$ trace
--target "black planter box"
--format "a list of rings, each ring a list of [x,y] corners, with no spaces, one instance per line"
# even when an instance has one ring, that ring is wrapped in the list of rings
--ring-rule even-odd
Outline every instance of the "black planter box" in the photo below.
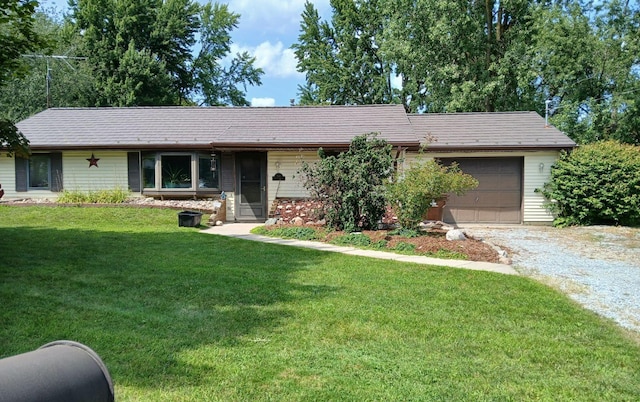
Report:
[[[180,227],[196,227],[200,225],[202,214],[201,212],[191,211],[183,211],[178,214],[178,223]]]

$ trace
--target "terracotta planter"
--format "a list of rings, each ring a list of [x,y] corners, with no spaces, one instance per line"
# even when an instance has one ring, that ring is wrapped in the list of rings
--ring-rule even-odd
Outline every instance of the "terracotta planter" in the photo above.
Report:
[[[443,217],[444,209],[445,204],[446,206],[446,198],[436,200],[436,206],[429,208],[426,213],[423,217],[424,220],[435,221],[442,221]]]

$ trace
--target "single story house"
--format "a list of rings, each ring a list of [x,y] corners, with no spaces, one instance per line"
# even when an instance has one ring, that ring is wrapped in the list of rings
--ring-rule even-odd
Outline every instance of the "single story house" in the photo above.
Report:
[[[366,106],[333,106],[254,108],[209,107],[55,108],[46,110],[18,123],[17,127],[29,139],[33,154],[30,159],[0,157],[0,181],[5,191],[4,199],[35,198],[55,199],[61,190],[90,191],[102,189],[125,188],[140,196],[164,198],[219,198],[223,192],[227,201],[226,219],[240,221],[264,221],[274,200],[285,198],[302,198],[308,195],[297,173],[301,162],[316,160],[319,146],[329,151],[345,150],[354,136],[375,132],[394,146],[394,154],[402,155],[400,169],[420,157],[436,157],[447,163],[456,160],[463,170],[479,179],[480,186],[463,197],[449,197],[444,219],[456,223],[527,223],[550,222],[553,218],[543,206],[543,197],[535,191],[548,180],[551,166],[561,151],[575,147],[575,143],[557,129],[545,125],[545,120],[533,112],[425,114],[406,114],[401,105],[370,105]],[[420,156],[419,150],[427,141],[426,153]]]

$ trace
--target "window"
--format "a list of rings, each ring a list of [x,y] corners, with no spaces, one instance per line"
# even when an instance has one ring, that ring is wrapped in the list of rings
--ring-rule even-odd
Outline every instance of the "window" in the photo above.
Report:
[[[155,180],[156,174],[155,175],[156,165],[156,154],[146,154],[142,156],[142,166],[143,184],[143,188],[156,188]]]
[[[191,155],[161,155],[161,172],[162,188],[192,188],[192,182]]]
[[[199,179],[197,188],[214,189],[219,187],[219,158],[217,158],[215,154],[209,155],[198,155],[198,175]]]
[[[51,152],[49,153],[39,153],[33,154],[27,159],[15,156],[15,180],[16,178],[15,188],[17,192],[25,192],[33,190],[48,190],[54,192],[58,192],[63,190],[63,173],[62,152]]]
[[[219,188],[220,159],[218,154],[179,153],[143,153],[141,160],[143,188],[161,190],[187,189],[192,190],[214,190]]]
[[[29,189],[37,189],[46,190],[50,189],[51,177],[51,162],[49,154],[34,154],[29,158],[28,167],[28,185]]]

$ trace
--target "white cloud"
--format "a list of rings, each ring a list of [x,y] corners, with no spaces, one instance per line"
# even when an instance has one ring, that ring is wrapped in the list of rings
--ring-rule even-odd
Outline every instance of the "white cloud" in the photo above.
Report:
[[[251,101],[251,106],[254,107],[271,107],[275,106],[275,99],[273,98],[252,98]]]
[[[230,10],[241,15],[240,26],[247,24],[252,25],[257,24],[262,29],[266,31],[290,32],[291,28],[298,29],[301,15],[304,9],[305,0],[230,0],[228,4]],[[329,0],[313,0],[312,2],[316,8],[321,13],[329,8]]]
[[[235,44],[231,46],[231,52],[234,56],[237,53],[247,52],[256,58],[254,65],[259,68],[263,68],[266,77],[285,78],[291,77],[296,78],[301,78],[305,75],[296,71],[297,61],[293,50],[284,47],[283,43],[279,41],[274,45],[270,41],[266,41],[255,47],[246,46],[242,47]]]

